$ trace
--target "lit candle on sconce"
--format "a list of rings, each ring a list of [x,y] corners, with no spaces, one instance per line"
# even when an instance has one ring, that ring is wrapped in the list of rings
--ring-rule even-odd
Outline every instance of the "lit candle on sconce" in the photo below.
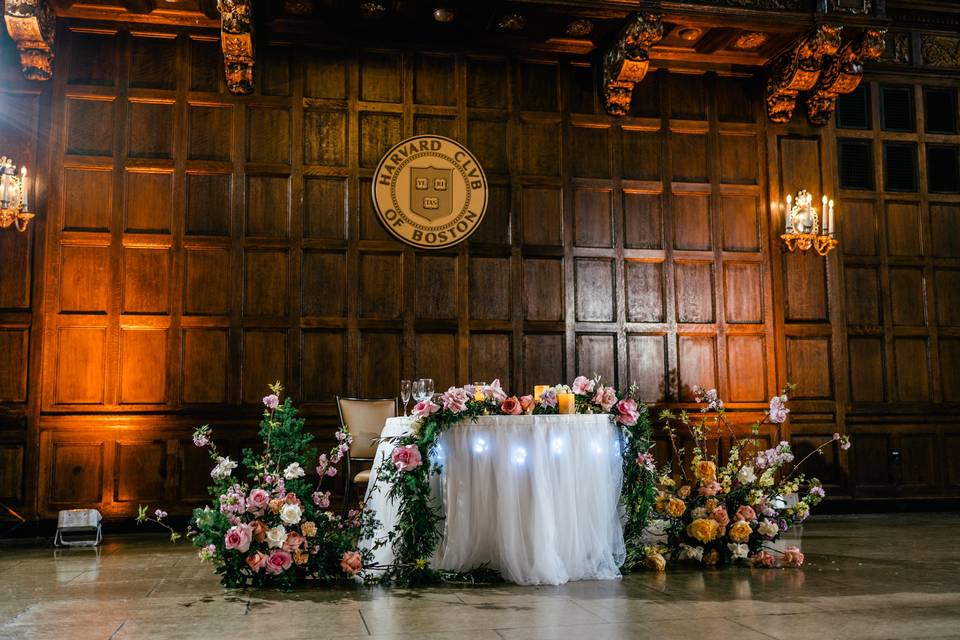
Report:
[[[827,230],[826,226],[828,222],[828,213],[827,209],[828,205],[828,199],[826,195],[822,195],[822,212],[820,217],[821,225],[821,232],[825,235],[827,234]]]
[[[785,220],[785,233],[790,233],[792,227],[791,222],[792,200],[792,195],[787,195],[786,199]]]
[[[575,414],[575,396],[571,393],[557,393],[559,414]]]
[[[829,235],[835,235],[834,216],[834,200],[830,199],[828,205]]]
[[[21,193],[22,211],[29,211],[28,198],[28,184],[27,169],[25,165],[21,169]]]

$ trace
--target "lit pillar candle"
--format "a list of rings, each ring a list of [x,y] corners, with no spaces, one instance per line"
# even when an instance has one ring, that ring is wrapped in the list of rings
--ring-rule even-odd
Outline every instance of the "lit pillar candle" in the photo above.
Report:
[[[25,166],[21,168],[21,187],[22,209],[24,211],[29,211],[28,198],[28,186],[27,169]]]
[[[575,396],[571,393],[561,393],[557,395],[559,411],[560,414],[571,414],[575,413]]]
[[[539,405],[541,395],[551,387],[548,385],[536,385],[534,389],[534,403]]]
[[[787,195],[786,200],[786,208],[784,213],[785,221],[785,233],[790,233],[792,227],[791,223],[792,197],[791,195]]]
[[[829,200],[828,207],[829,232],[835,235],[834,216],[834,204],[833,200]]]
[[[476,385],[474,398],[477,402],[481,402],[485,401],[485,395],[481,387]]]

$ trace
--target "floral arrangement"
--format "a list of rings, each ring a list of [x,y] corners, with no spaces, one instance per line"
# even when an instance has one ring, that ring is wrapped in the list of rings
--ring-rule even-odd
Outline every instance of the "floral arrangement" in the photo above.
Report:
[[[767,568],[777,566],[800,567],[805,559],[798,547],[788,547],[776,557],[771,546],[792,525],[804,522],[812,508],[826,496],[819,480],[796,473],[804,462],[836,441],[843,450],[850,447],[850,439],[837,433],[795,465],[789,442],[781,441],[773,447],[761,451],[757,437],[762,424],[775,425],[778,433],[790,410],[786,406],[794,385],[789,385],[781,394],[773,397],[762,419],[753,424],[750,437],[738,438],[725,419],[725,408],[715,389],[704,390],[694,386],[695,401],[702,406],[699,421],[683,410],[678,415],[667,409],[660,414],[679,461],[677,480],[667,465],[660,473],[655,501],[655,520],[650,527],[666,534],[666,543],[643,547],[647,566],[663,571],[669,561],[693,560],[707,566],[738,563]],[[693,444],[689,462],[684,447],[679,448],[675,422],[687,430]],[[724,463],[720,462],[719,435],[730,435],[733,443]],[[643,457],[638,463],[654,469],[652,457]],[[717,450],[710,452],[711,439]]]
[[[352,439],[346,426],[336,432],[337,445],[328,453],[318,455],[310,445],[314,437],[303,432],[304,420],[299,418],[290,398],[281,401],[282,387],[279,382],[270,386],[271,394],[263,398],[264,408],[259,433],[264,445],[262,453],[244,449],[242,466],[220,453],[212,440],[209,426],[201,426],[193,434],[193,445],[206,449],[214,463],[209,490],[215,504],[194,510],[187,535],[199,549],[200,560],[211,562],[224,587],[271,586],[289,589],[303,579],[331,580],[355,576],[362,571],[365,559],[357,547],[361,534],[371,531],[375,523],[367,513],[352,510],[345,518],[330,510],[330,491],[321,491],[322,479],[336,475],[336,465],[347,452]],[[149,507],[141,505],[137,522],[151,521],[168,529],[174,542],[181,536],[165,520],[167,513],[159,509],[148,515]],[[317,480],[307,477],[306,469],[315,465]],[[244,480],[234,474],[239,468],[245,472]]]
[[[603,385],[599,377],[591,379],[579,376],[570,387],[559,385],[546,389],[537,400],[529,395],[519,397],[507,394],[498,379],[488,385],[451,387],[434,400],[420,401],[411,412],[415,419],[411,434],[397,438],[390,461],[383,465],[379,481],[388,483],[388,497],[399,504],[398,523],[381,544],[392,544],[396,563],[388,568],[384,579],[403,584],[414,584],[433,581],[447,577],[429,567],[429,561],[441,539],[443,515],[430,500],[430,476],[442,470],[434,455],[439,436],[453,425],[485,415],[556,414],[558,410],[557,394],[571,392],[575,395],[577,413],[610,413],[622,429],[624,444],[624,484],[622,499],[627,515],[626,536],[638,548],[648,515],[654,505],[656,470],[651,465],[636,465],[637,458],[648,453],[650,446],[650,423],[646,406],[637,400],[635,386],[622,393]]]

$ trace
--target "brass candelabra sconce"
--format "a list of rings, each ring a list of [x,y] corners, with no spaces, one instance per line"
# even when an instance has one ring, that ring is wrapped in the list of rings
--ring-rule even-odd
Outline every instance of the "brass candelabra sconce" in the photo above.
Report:
[[[786,211],[785,232],[780,236],[786,248],[792,253],[797,251],[806,252],[812,249],[821,256],[825,256],[839,244],[835,237],[834,216],[834,203],[824,194],[820,211],[813,205],[812,196],[804,189],[797,193],[795,201],[789,194],[786,199]]]
[[[13,226],[20,232],[25,232],[30,222],[36,215],[29,210],[28,195],[28,182],[27,167],[21,167],[19,173],[11,158],[0,156],[0,228],[7,228]]]

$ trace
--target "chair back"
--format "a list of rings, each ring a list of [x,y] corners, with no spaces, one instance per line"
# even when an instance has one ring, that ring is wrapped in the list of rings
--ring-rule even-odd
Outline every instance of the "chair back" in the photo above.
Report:
[[[382,430],[387,419],[397,415],[397,403],[395,398],[377,399],[343,398],[337,396],[337,402],[341,423],[348,427],[353,439],[349,452],[351,458],[368,458],[372,459],[375,455],[377,446],[375,439],[380,437]]]

